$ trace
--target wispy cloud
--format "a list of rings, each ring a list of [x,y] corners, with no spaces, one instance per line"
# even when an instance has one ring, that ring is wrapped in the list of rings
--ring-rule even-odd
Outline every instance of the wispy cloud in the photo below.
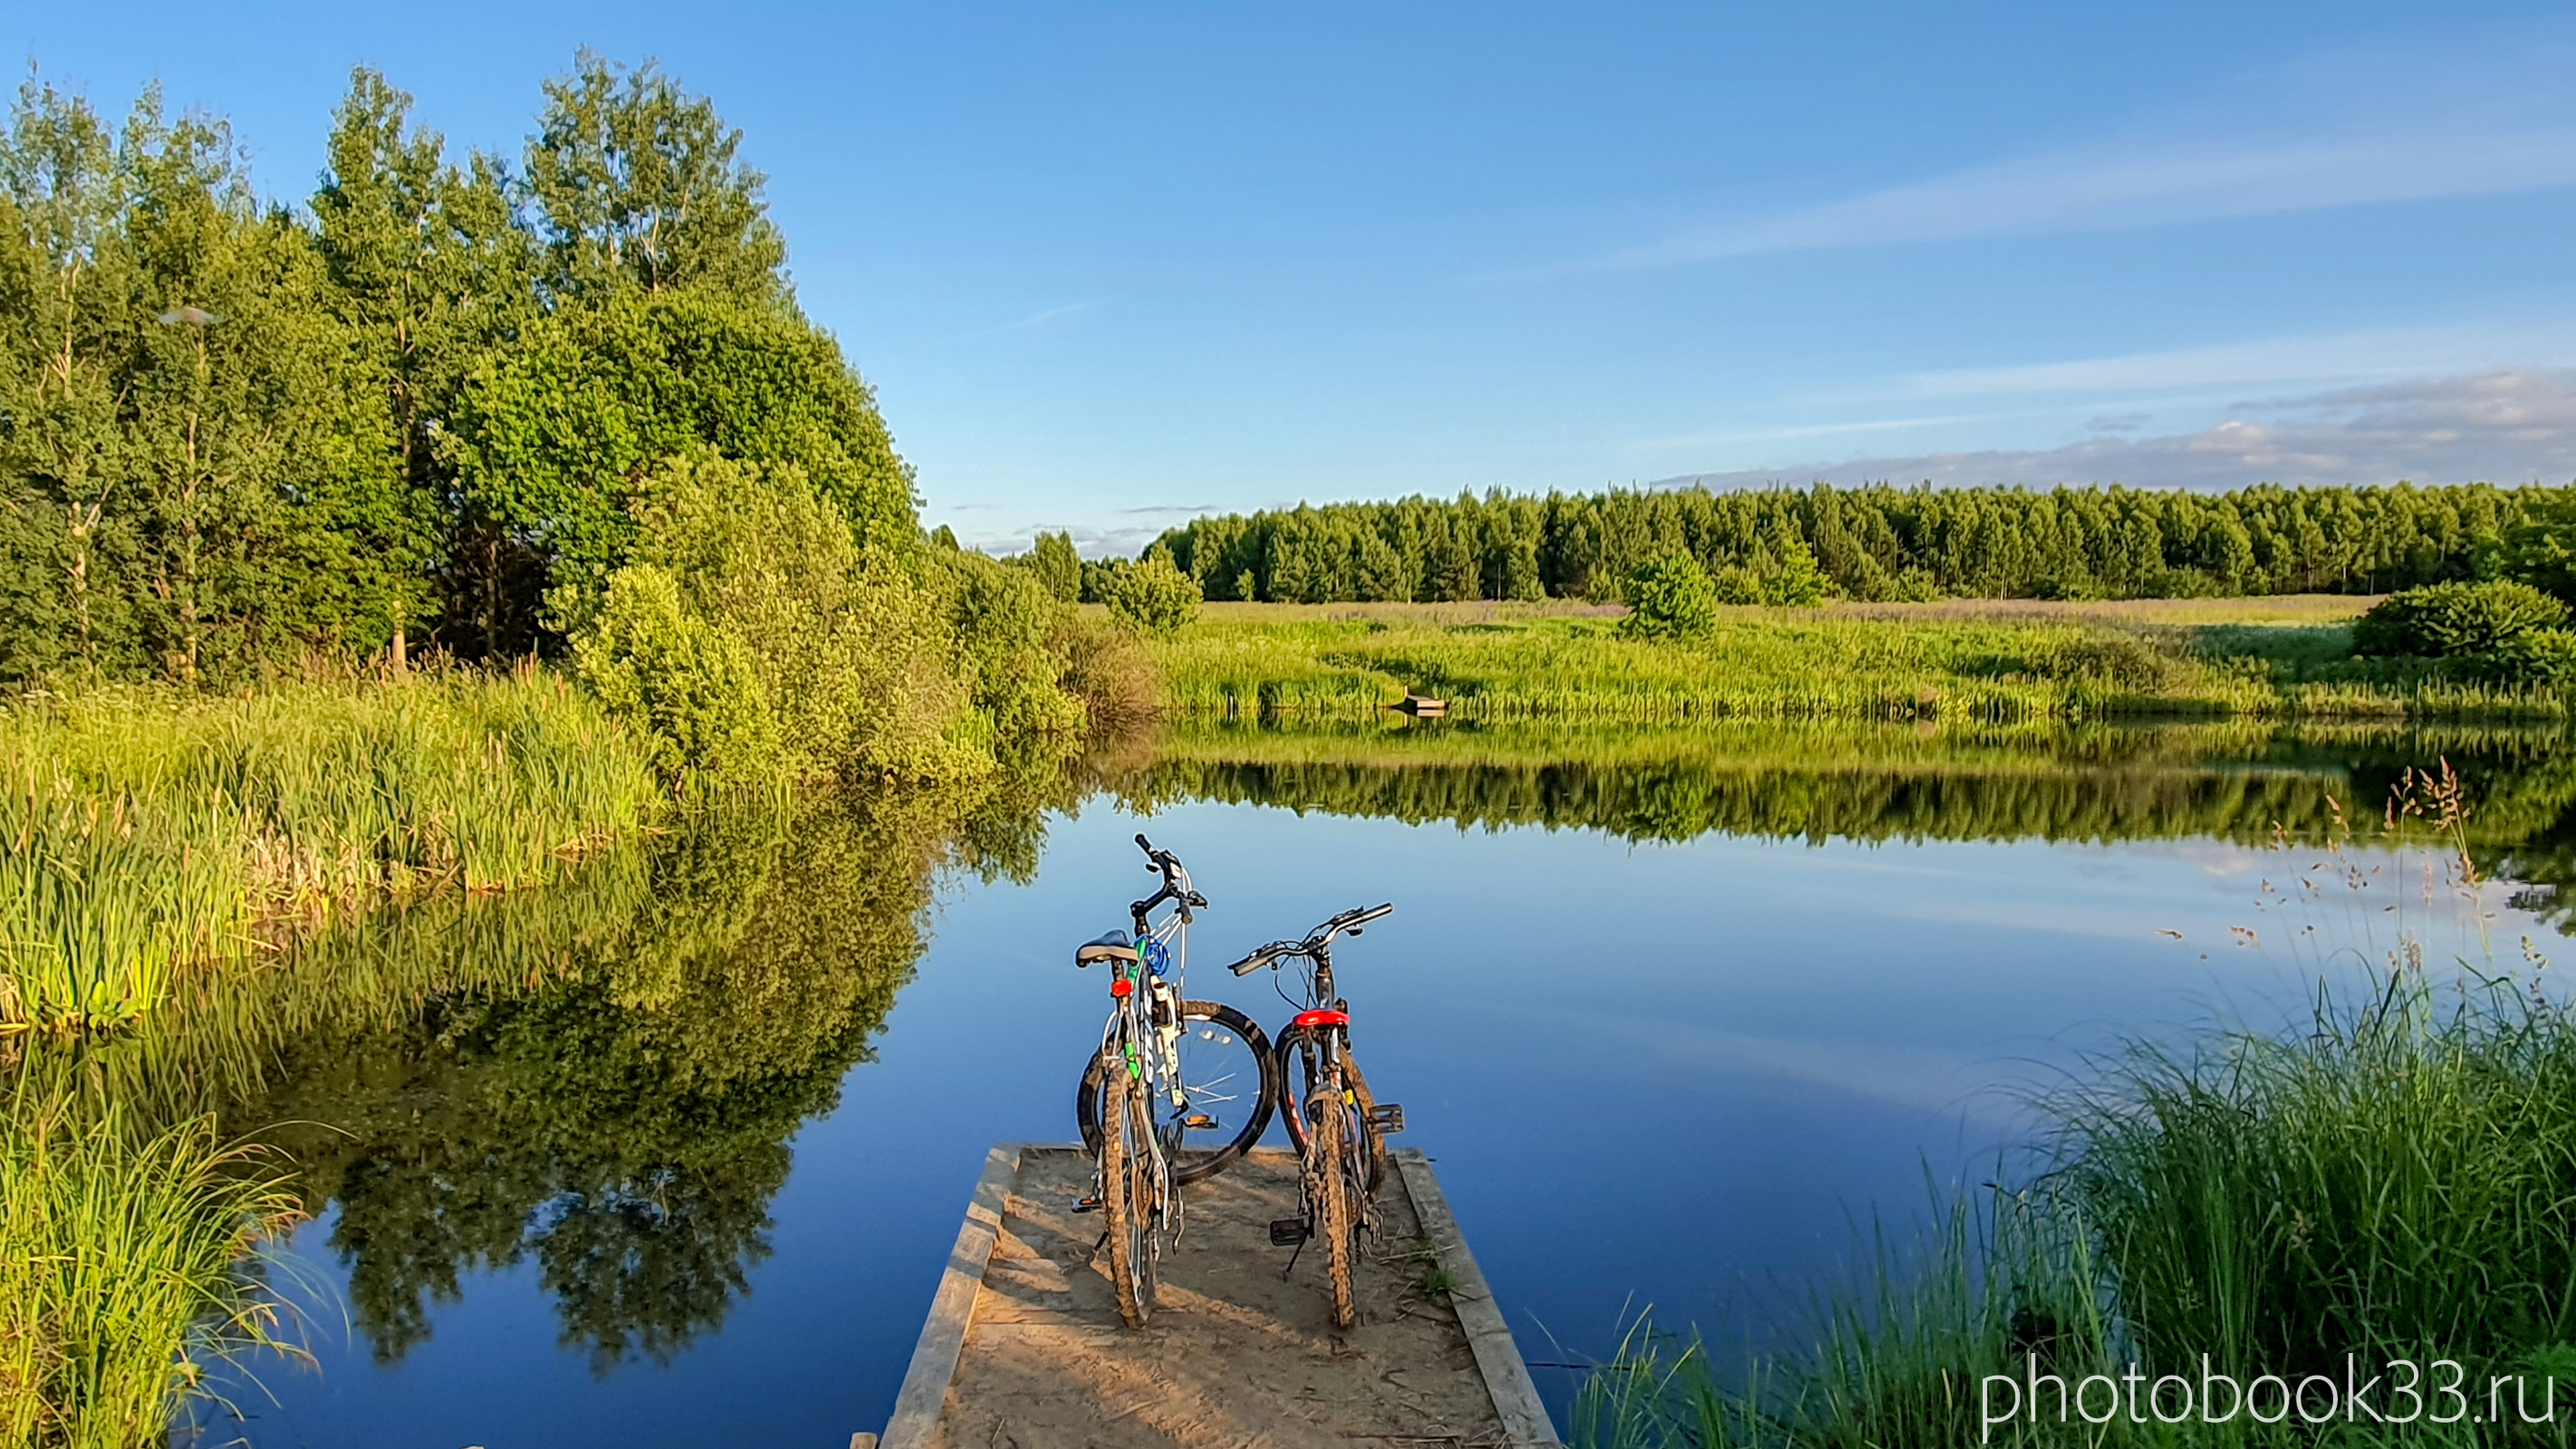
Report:
[[[2434,375],[2486,370],[2514,361],[2576,364],[2576,321],[2389,329],[2256,340],[2249,342],[2000,367],[1953,369],[1913,374],[1900,379],[1900,392],[1920,398],[2165,390]]]
[[[2345,52],[2249,78],[2220,94],[2146,119],[2113,134],[1791,212],[1719,222],[1537,273],[1594,272],[1670,266],[1770,253],[2022,234],[2117,230],[2367,204],[2509,193],[2576,183],[2576,123],[2560,102],[2576,72],[2576,47],[2559,27],[2546,33],[2493,31],[2451,51]]]
[[[1091,299],[1049,308],[1018,319],[965,334],[958,340],[969,341],[1038,327],[1094,309],[1105,304],[1107,299]]]
[[[2358,386],[2238,406],[2222,421],[2196,432],[2135,437],[2097,436],[2052,449],[1971,451],[1876,457],[1673,478],[1667,484],[1732,488],[1829,481],[1841,484],[1926,481],[1945,486],[2122,482],[2140,486],[2218,489],[2265,481],[2293,484],[2565,480],[2576,476],[2576,370],[2525,368]]]

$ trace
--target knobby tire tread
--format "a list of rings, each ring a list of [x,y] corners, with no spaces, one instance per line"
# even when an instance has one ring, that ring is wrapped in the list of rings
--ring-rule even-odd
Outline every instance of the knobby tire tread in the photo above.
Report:
[[[1131,1119],[1126,1109],[1135,1085],[1115,1047],[1104,1047],[1094,1063],[1111,1085],[1110,1104],[1122,1128],[1103,1131],[1099,1148],[1100,1186],[1113,1292],[1121,1317],[1130,1329],[1142,1329],[1150,1312],[1150,1297],[1140,1294],[1137,1255],[1137,1213],[1151,1211],[1150,1200],[1140,1203],[1135,1192],[1137,1178],[1129,1132],[1123,1125]]]

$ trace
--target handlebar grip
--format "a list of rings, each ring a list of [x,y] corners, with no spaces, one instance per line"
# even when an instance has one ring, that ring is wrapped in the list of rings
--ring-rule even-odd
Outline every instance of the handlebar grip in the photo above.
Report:
[[[1266,958],[1265,953],[1257,951],[1242,960],[1232,964],[1229,969],[1237,977],[1245,975],[1265,964]]]

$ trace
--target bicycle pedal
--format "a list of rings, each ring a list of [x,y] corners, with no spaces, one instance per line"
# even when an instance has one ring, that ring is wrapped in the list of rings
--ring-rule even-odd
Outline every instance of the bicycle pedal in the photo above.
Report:
[[[1270,1242],[1274,1246],[1300,1246],[1309,1236],[1308,1225],[1301,1219],[1280,1219],[1271,1221],[1269,1225]]]
[[[1087,1213],[1100,1210],[1103,1205],[1103,1200],[1096,1197],[1085,1197],[1077,1200],[1073,1208],[1075,1213]]]
[[[1217,1130],[1219,1126],[1218,1120],[1209,1114],[1192,1114],[1181,1118],[1181,1124],[1185,1129],[1209,1131]]]
[[[1369,1123],[1383,1133],[1392,1134],[1402,1132],[1405,1128],[1405,1118],[1403,1106],[1396,1104],[1381,1104],[1368,1114]]]

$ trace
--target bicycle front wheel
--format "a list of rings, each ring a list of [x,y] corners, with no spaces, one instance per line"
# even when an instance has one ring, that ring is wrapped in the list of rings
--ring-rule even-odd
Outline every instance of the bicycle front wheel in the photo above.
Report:
[[[1218,1002],[1188,1001],[1180,1003],[1182,1033],[1175,1046],[1179,1069],[1176,1079],[1146,1094],[1176,1184],[1192,1183],[1216,1174],[1248,1152],[1266,1130],[1277,1100],[1279,1063],[1263,1030],[1244,1013]],[[1097,1157],[1103,1142],[1105,1058],[1095,1056],[1078,1087],[1076,1106],[1077,1121],[1085,1146]]]
[[[1357,1315],[1355,1279],[1361,1216],[1357,1163],[1359,1144],[1350,1137],[1350,1115],[1346,1102],[1328,1086],[1309,1101],[1306,1112],[1313,1146],[1304,1163],[1305,1184],[1316,1234],[1323,1239],[1334,1323],[1343,1330],[1355,1326]]]

